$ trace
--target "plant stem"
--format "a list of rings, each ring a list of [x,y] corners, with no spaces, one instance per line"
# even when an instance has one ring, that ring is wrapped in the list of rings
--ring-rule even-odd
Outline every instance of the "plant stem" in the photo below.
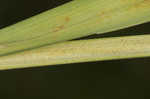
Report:
[[[26,51],[10,55],[6,56],[0,57],[0,68],[1,70],[6,69],[21,68],[30,67],[34,67],[48,65],[64,64],[71,63],[85,62],[94,61],[110,60],[115,59],[120,59],[129,58],[150,56],[150,45],[149,47],[150,41],[150,35],[139,35],[141,36],[136,36],[118,37],[110,38],[94,39],[88,40],[70,41],[56,44],[43,47],[36,49]]]
[[[7,55],[11,53],[15,53],[19,51],[24,51],[24,50],[36,48],[50,44],[63,41],[72,39],[89,35],[96,33],[103,33],[120,29],[139,24],[150,21],[150,0],[97,0],[75,0],[71,2],[57,8],[50,10],[38,15],[21,22],[0,30],[0,56],[2,56]]]

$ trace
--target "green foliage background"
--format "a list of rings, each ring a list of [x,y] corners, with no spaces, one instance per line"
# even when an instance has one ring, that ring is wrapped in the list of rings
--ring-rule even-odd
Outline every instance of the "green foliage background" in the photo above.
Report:
[[[48,98],[57,99],[84,99],[82,98],[91,99],[108,99],[112,98],[121,99],[149,99],[150,97],[149,93],[150,87],[150,58],[143,58],[123,60],[118,60],[98,62],[81,63],[75,64],[71,64],[55,66],[42,67],[38,68],[22,69],[14,70],[0,71],[0,79],[1,77],[0,86],[0,95],[2,99],[20,99],[18,98],[25,99],[35,98],[38,99]],[[37,14],[48,9],[55,7],[70,0],[1,0],[0,3],[1,8],[0,11],[0,26],[1,28],[32,16]],[[122,36],[129,35],[137,35],[146,34],[150,33],[150,23],[146,23],[141,25],[134,27],[113,32],[107,34],[97,35],[90,36],[82,39],[94,38],[103,37]]]

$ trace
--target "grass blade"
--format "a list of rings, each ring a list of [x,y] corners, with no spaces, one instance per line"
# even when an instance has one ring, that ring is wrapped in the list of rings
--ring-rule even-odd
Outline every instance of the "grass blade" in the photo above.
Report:
[[[89,35],[96,33],[103,33],[120,29],[150,21],[150,0],[97,0],[75,0],[71,2],[59,7],[45,12],[39,15],[33,17],[26,20],[0,30],[0,56],[9,55],[7,54],[23,51],[29,49],[37,48],[43,46],[54,43],[72,39]]]
[[[8,69],[18,68],[33,67],[49,65],[63,64],[72,63],[84,62],[95,61],[110,60],[115,59],[119,59],[139,57],[143,57],[150,56],[150,45],[149,47],[150,41],[150,35],[142,35],[140,36],[136,36],[118,37],[110,38],[94,39],[88,40],[70,41],[66,42],[52,45],[47,46],[36,49],[26,51],[10,55],[6,56],[0,57],[0,68],[1,70]]]

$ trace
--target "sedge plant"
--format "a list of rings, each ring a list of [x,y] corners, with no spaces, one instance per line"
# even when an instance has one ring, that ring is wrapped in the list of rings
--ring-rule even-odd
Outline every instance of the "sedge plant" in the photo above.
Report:
[[[94,34],[99,34],[106,33],[112,31],[117,30],[144,23],[150,21],[150,0],[114,0],[97,0],[74,0],[70,2],[61,6],[42,13],[18,23],[0,30],[0,69],[8,69],[17,68],[32,67],[46,65],[64,64],[69,63],[82,62],[103,60],[116,59],[139,57],[150,56],[150,48],[148,45],[150,42],[149,35],[127,37],[109,38],[89,40],[70,41],[69,40]]]

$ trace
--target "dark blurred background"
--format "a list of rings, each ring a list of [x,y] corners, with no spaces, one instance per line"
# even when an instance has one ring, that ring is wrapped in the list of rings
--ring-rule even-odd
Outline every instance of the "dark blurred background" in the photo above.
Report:
[[[97,62],[91,62],[71,64],[60,65],[54,66],[50,66],[34,68],[19,69],[0,71],[0,99],[47,99],[45,98],[54,99],[112,99],[150,99],[150,57],[145,58],[138,58],[132,59],[116,60]],[[32,16],[42,12],[60,5],[70,1],[71,0],[0,0],[0,28],[2,28]],[[141,35],[150,33],[150,23],[146,23],[141,25],[135,26],[130,28],[108,33],[108,34],[97,35],[93,35],[88,37],[80,38],[81,39],[97,38],[117,36],[136,35]]]

